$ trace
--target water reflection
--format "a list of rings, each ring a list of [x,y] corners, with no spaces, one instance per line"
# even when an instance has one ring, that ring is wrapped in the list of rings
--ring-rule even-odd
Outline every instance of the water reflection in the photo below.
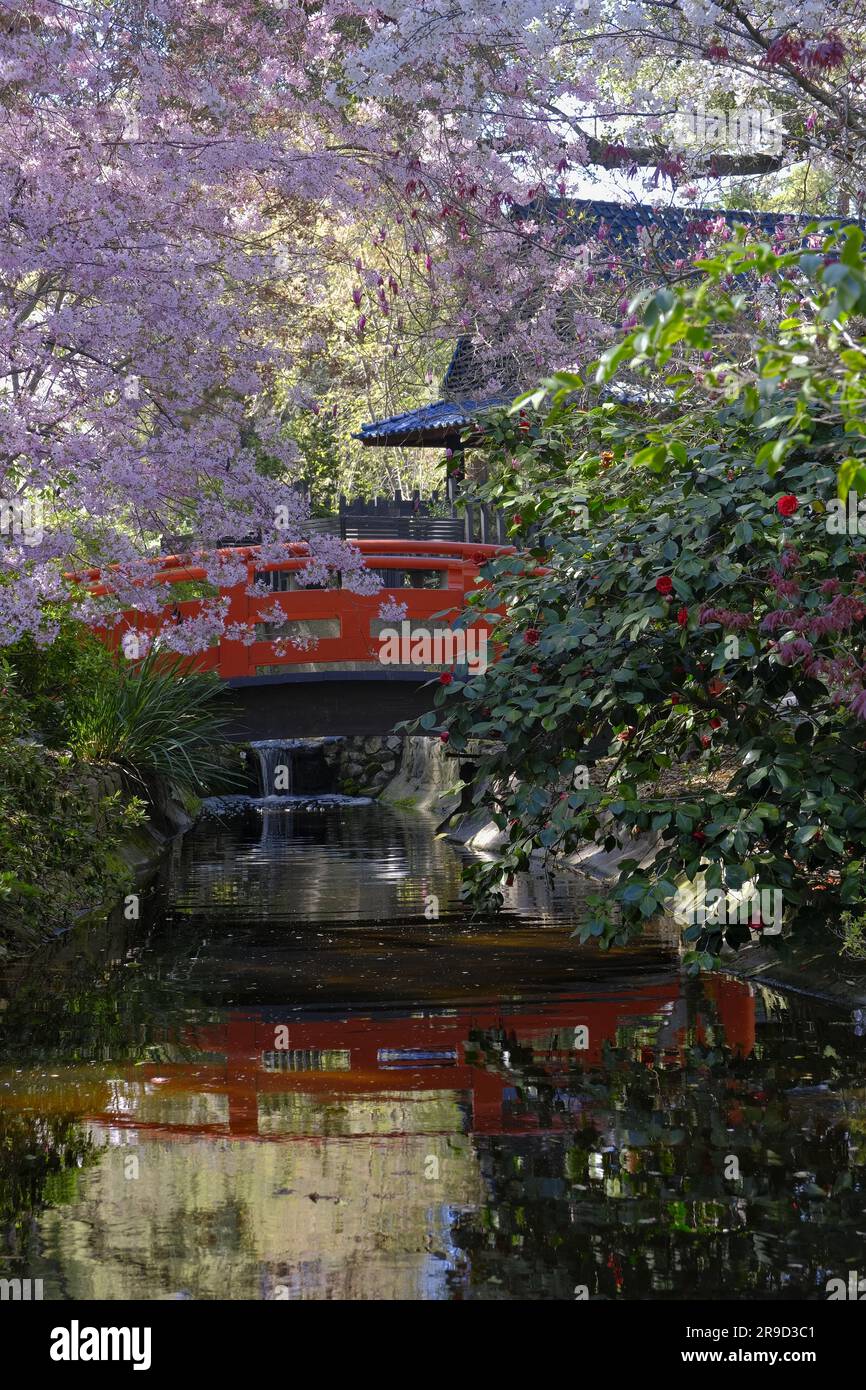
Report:
[[[606,1298],[822,1297],[826,1278],[843,1276],[863,1258],[866,1073],[859,1020],[718,976],[683,984],[662,942],[608,959],[576,949],[568,934],[581,905],[579,883],[522,882],[503,921],[470,923],[456,905],[460,857],[418,818],[333,807],[326,813],[280,815],[280,832],[252,817],[204,828],[182,851],[166,899],[155,901],[151,921],[127,942],[97,943],[31,968],[9,988],[2,1028],[0,1188],[6,1274],[42,1279],[49,1298],[575,1298],[575,1289]],[[432,891],[443,905],[439,921],[425,919],[422,904]]]

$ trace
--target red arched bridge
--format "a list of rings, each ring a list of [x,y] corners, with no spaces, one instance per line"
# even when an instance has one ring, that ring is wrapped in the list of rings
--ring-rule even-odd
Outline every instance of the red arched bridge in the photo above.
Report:
[[[137,636],[152,640],[168,627],[195,621],[217,597],[225,602],[228,631],[244,630],[245,637],[222,637],[194,658],[197,668],[214,671],[235,690],[233,702],[240,711],[238,738],[386,733],[398,720],[415,717],[431,705],[431,675],[455,665],[456,635],[451,627],[477,583],[480,564],[512,548],[492,544],[408,539],[365,539],[355,542],[365,566],[378,574],[383,586],[375,595],[362,595],[340,587],[338,575],[327,588],[298,583],[310,557],[306,543],[286,544],[284,560],[263,559],[256,545],[228,547],[214,553],[224,562],[240,562],[246,570],[239,582],[219,588],[209,584],[204,558],[173,555],[154,558],[149,582],[167,586],[166,604],[155,614],[132,609],[121,612],[118,622],[95,629],[105,644],[135,657]],[[109,597],[113,591],[111,568],[79,574],[94,596]],[[487,624],[479,620],[465,628],[465,644],[470,653],[486,649]],[[398,634],[399,641],[389,638],[381,640],[385,629]],[[383,602],[392,616],[381,616]],[[368,682],[380,682],[373,693]]]
[[[425,1092],[460,1093],[469,1100],[468,1127],[473,1134],[540,1132],[540,1120],[530,1096],[516,1103],[515,1086],[520,1080],[501,1053],[484,1051],[484,1035],[499,1036],[506,1048],[530,1056],[538,1075],[566,1084],[576,1068],[589,1071],[601,1065],[607,1048],[624,1048],[634,1061],[653,1070],[681,1066],[690,1047],[720,1038],[739,1058],[750,1058],[756,1042],[756,999],[749,983],[717,975],[702,982],[702,999],[693,1018],[683,1003],[678,977],[630,986],[624,993],[566,996],[557,1000],[433,1010],[314,1015],[268,1009],[219,1011],[214,1022],[182,1030],[182,1059],[72,1068],[57,1091],[41,1083],[36,1099],[26,1077],[14,1081],[3,1101],[8,1108],[70,1109],[70,1089],[75,1088],[77,1114],[98,1124],[135,1131],[139,1138],[287,1141],[320,1140],[321,1135],[275,1130],[261,1124],[269,1098],[302,1095],[339,1099],[400,1094],[410,1103]],[[590,1088],[581,1096],[580,1113],[555,1112],[546,1123],[554,1129],[569,1128],[600,1105]],[[224,1117],[203,1121],[195,1112],[202,1097],[226,1097]],[[740,1114],[737,1094],[731,1091],[732,1125]],[[381,1142],[402,1137],[398,1129],[375,1135]]]

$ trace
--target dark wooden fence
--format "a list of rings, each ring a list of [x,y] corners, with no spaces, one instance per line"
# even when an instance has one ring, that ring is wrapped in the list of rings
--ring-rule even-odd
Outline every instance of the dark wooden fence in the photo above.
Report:
[[[396,492],[393,497],[378,497],[372,500],[339,498],[339,510],[329,515],[311,517],[309,531],[318,534],[333,534],[349,540],[374,539],[403,539],[439,541],[457,541],[505,544],[506,538],[502,514],[484,505],[465,503],[459,510],[454,496],[448,497],[435,494],[427,500],[417,495],[407,498]],[[199,543],[193,536],[165,535],[160,539],[163,554],[185,551]],[[257,533],[243,536],[220,538],[219,545],[256,544],[261,538]]]

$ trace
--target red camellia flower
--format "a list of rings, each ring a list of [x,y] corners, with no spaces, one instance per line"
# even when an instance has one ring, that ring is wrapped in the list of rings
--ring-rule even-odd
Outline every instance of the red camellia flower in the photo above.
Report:
[[[714,678],[707,683],[707,690],[710,695],[715,697],[723,693],[726,688],[726,683],[718,678]]]
[[[534,645],[538,643],[541,634],[539,628],[531,627],[524,632],[523,639],[527,645]]]
[[[794,494],[788,494],[779,498],[776,505],[780,515],[784,517],[790,517],[799,509],[799,500]]]
[[[522,525],[522,515],[519,514],[515,514],[512,519],[512,523],[514,526],[518,526]]]
[[[703,748],[708,748],[711,743],[711,739],[708,735],[701,736],[701,744]]]
[[[678,611],[676,616],[677,622],[680,626],[686,626],[688,622],[688,609],[685,607],[681,607]]]
[[[716,730],[722,727],[722,720],[715,718],[709,721],[711,729]]]
[[[446,743],[449,741],[450,735],[447,730],[440,733],[439,737],[441,742]]]
[[[447,672],[444,672],[440,675],[439,680],[440,684],[445,685],[449,685],[452,681],[453,677],[451,673]]]
[[[618,736],[619,740],[625,742],[631,740],[636,731],[635,726],[628,726],[625,730],[621,731]]]
[[[540,669],[537,664],[532,664],[531,669],[532,674],[538,674]]]
[[[703,843],[706,839],[705,833],[701,829],[697,829],[692,832],[692,838],[699,843]]]
[[[655,587],[659,594],[666,596],[672,593],[673,589],[673,582],[669,576],[663,575],[656,580]]]

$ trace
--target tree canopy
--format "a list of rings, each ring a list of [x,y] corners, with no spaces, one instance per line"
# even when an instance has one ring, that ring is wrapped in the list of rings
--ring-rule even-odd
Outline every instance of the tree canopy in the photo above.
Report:
[[[619,324],[615,255],[599,276],[568,219],[547,216],[549,201],[618,176],[626,193],[689,206],[738,195],[729,180],[745,178],[757,199],[778,199],[780,186],[856,203],[865,115],[861,81],[864,15],[858,3],[738,4],[731,0],[681,0],[668,6],[612,0],[432,0],[388,3],[213,0],[14,0],[0,17],[0,188],[3,225],[0,273],[3,530],[0,641],[55,632],[45,606],[66,596],[65,570],[93,563],[120,562],[119,584],[132,604],[149,603],[143,556],[161,532],[186,528],[202,542],[255,529],[277,546],[304,533],[304,508],[288,488],[308,433],[296,412],[336,411],[346,451],[359,395],[375,410],[415,403],[430,390],[455,331],[474,337],[490,388],[510,378],[509,362],[536,374],[589,360]],[[689,264],[656,265],[647,247],[646,274],[674,283],[690,274]],[[224,616],[213,606],[199,624],[202,643],[223,631]],[[24,505],[41,507],[39,526],[14,524]],[[324,563],[340,567],[347,558],[317,539]],[[88,619],[93,607],[81,598],[74,611]]]

